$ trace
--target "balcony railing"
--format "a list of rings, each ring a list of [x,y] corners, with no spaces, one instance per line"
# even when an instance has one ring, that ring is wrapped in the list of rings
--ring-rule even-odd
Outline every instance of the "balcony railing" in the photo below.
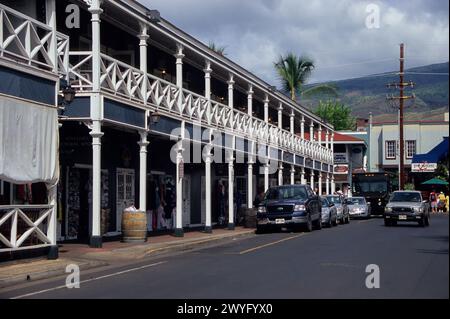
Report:
[[[55,212],[52,205],[23,205],[19,206],[0,206],[0,253],[11,251],[49,246],[52,244],[50,229],[49,225]]]
[[[293,153],[309,157],[330,164],[332,163],[332,154],[331,150],[311,141],[303,139],[298,136],[278,127],[223,104],[209,99],[185,89],[180,90],[176,85],[150,74],[146,74],[140,70],[101,53],[100,76],[100,84],[102,91],[112,95],[145,105],[150,104],[159,110],[175,114],[189,120],[232,131],[237,135],[242,135],[269,145],[274,145],[285,149]],[[72,87],[81,92],[88,92],[92,90],[92,52],[88,51],[70,52],[70,59],[69,76]],[[144,82],[146,89],[144,93]]]
[[[51,49],[52,43],[53,29],[49,26],[23,14],[10,8],[0,4],[0,57],[48,71],[58,70],[58,74],[67,74],[69,61],[69,37],[56,31],[56,52],[55,57],[52,57]]]

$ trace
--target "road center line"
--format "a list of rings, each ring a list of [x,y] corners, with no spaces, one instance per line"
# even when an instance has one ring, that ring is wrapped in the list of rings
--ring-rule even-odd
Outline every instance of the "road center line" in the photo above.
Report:
[[[240,252],[239,255],[242,255],[260,249],[270,246],[286,241],[294,239],[300,237],[304,235],[304,233],[297,235],[286,238],[273,242],[262,245],[249,249],[245,250]]]
[[[95,281],[102,279],[103,279],[120,275],[131,272],[148,268],[157,266],[168,262],[166,261],[163,261],[159,262],[147,265],[118,272],[98,277],[92,278],[86,280],[80,281],[80,285],[84,283]],[[59,286],[34,292],[14,297],[10,298],[11,299],[19,299],[28,297],[48,292],[57,290],[62,289],[68,287],[66,285],[62,285],[60,286]]]

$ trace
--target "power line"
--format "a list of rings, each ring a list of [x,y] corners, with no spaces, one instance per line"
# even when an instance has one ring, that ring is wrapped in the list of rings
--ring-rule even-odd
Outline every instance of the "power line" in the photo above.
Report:
[[[444,73],[436,72],[438,73],[428,72],[405,72],[405,74],[423,75],[442,75],[447,76],[450,74],[448,73]]]

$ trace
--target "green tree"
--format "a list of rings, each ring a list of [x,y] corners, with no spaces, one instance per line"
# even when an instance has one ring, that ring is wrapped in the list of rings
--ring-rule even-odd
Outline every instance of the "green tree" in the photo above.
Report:
[[[209,42],[208,46],[209,48],[210,49],[223,56],[224,56],[228,55],[225,53],[226,47],[224,46],[219,46],[214,43],[214,42]]]
[[[318,108],[313,112],[325,121],[333,125],[336,130],[354,130],[356,127],[356,120],[351,114],[351,109],[347,106],[337,101],[330,101],[332,100],[324,102],[320,100]]]
[[[304,56],[297,56],[293,53],[289,53],[285,56],[280,56],[279,60],[273,64],[280,79],[282,86],[282,90],[289,94],[292,100],[296,101],[298,96],[310,96],[316,94],[329,94],[337,97],[337,91],[335,87],[325,84],[317,85],[307,89],[303,87],[310,76],[315,67],[313,60]]]

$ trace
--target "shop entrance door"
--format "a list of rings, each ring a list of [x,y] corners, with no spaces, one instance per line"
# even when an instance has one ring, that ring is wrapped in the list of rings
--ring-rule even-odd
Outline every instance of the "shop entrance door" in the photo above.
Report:
[[[182,195],[183,203],[183,213],[182,217],[183,223],[183,227],[188,226],[191,222],[190,214],[191,210],[190,206],[191,190],[190,192],[191,184],[191,179],[189,175],[185,175],[183,179],[183,197]]]
[[[131,169],[121,169],[117,168],[117,188],[116,211],[117,221],[116,225],[117,231],[121,231],[121,227],[122,213],[124,209],[131,206],[135,204],[135,171]]]

